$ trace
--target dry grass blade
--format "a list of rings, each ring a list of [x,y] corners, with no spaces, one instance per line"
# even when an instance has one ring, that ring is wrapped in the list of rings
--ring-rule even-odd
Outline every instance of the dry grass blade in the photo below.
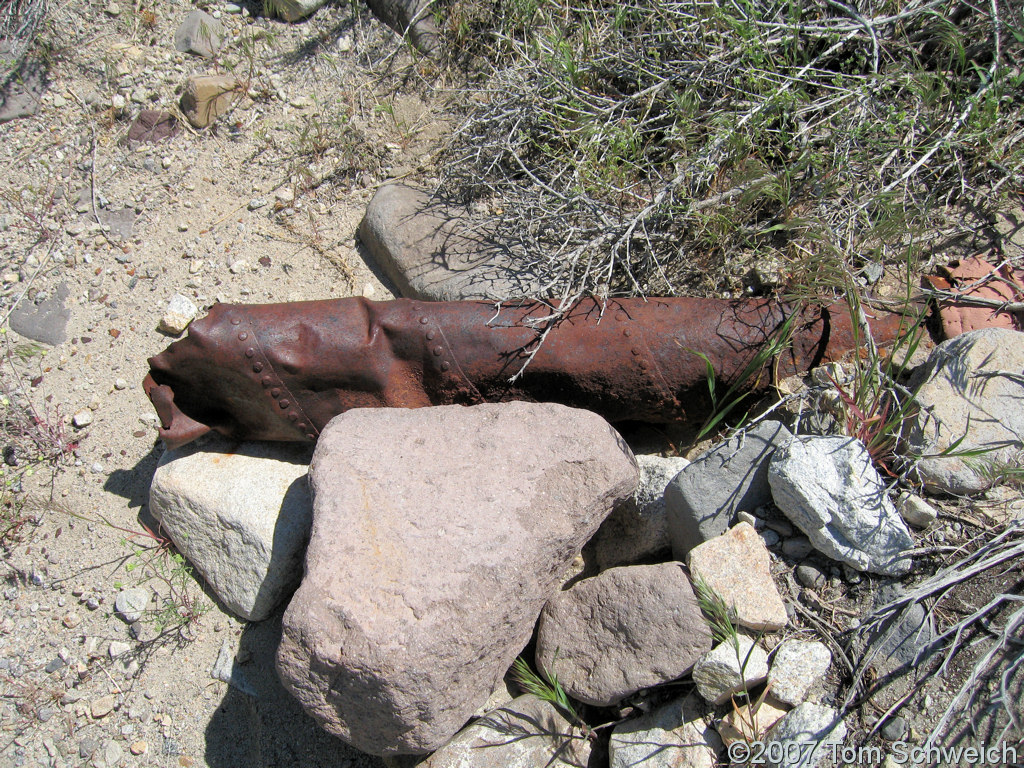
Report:
[[[930,598],[935,598],[929,610],[933,611],[955,589],[999,566],[1019,561],[1024,555],[1024,521],[1016,520],[974,552],[947,566],[915,586],[897,599],[881,606],[861,621],[860,630],[866,636],[894,618],[888,632],[880,632],[870,647],[866,648],[857,666],[852,686],[843,706],[848,708],[857,695],[866,671],[878,656],[879,649],[890,637],[907,609]],[[1024,606],[1007,618],[1001,628],[986,627],[989,634],[982,640],[989,643],[987,650],[976,662],[928,736],[928,746],[941,738],[954,713],[962,714],[977,697],[982,683],[997,667],[997,663],[1011,646],[1024,642],[1021,632],[1024,627]],[[956,655],[967,648],[963,638],[968,632],[991,621],[1002,608],[1024,600],[1020,595],[1006,593],[993,596],[987,603],[938,633],[932,641],[918,651],[917,660],[941,649],[944,658],[938,674],[944,673]],[[1001,693],[994,702],[1001,706],[1009,716],[1010,726],[1021,727],[1017,704],[1007,692],[1007,680],[1021,664],[1024,657],[1019,656],[1003,673],[1000,687]]]

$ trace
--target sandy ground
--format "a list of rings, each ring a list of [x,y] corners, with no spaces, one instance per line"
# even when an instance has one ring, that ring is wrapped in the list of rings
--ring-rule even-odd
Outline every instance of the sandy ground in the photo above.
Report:
[[[129,6],[71,0],[58,8],[40,38],[49,44],[49,87],[37,115],[0,125],[0,228],[3,282],[0,315],[5,321],[15,302],[41,301],[68,287],[67,341],[55,346],[37,344],[4,327],[2,371],[6,427],[4,600],[0,601],[0,764],[9,765],[270,766],[339,766],[379,764],[318,730],[279,685],[272,669],[280,617],[250,627],[226,614],[169,553],[145,534],[149,483],[163,447],[156,440],[156,418],[141,386],[149,358],[173,340],[156,329],[169,298],[180,292],[204,311],[215,302],[273,302],[361,295],[382,299],[392,295],[356,251],[355,231],[368,199],[381,179],[409,174],[425,162],[441,131],[424,96],[433,89],[388,30],[349,3],[322,9],[313,20],[295,26],[223,12],[226,42],[213,62],[173,50],[173,31],[194,5],[182,2]],[[248,83],[247,94],[215,130],[193,131],[186,123],[173,139],[131,147],[123,143],[131,121],[142,108],[175,111],[181,88],[189,74],[231,72]],[[155,595],[136,633],[113,611],[119,588],[150,588]],[[219,654],[234,656],[246,693],[210,676]],[[70,422],[76,412],[92,417],[80,430]]]

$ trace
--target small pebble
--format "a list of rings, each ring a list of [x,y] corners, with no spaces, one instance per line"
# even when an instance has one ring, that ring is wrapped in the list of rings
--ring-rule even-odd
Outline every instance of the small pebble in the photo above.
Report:
[[[114,386],[116,390],[123,390],[128,387],[128,383],[125,379],[115,379]]]
[[[267,205],[268,203],[267,199],[260,197],[251,200],[248,204],[248,210],[253,211],[258,209]]]
[[[131,650],[131,645],[121,641],[113,640],[108,647],[108,653],[111,658],[118,658]]]
[[[115,2],[110,2],[104,10],[106,14],[110,16],[115,17],[119,16],[121,12],[120,6]]]
[[[115,695],[109,694],[93,701],[90,708],[90,713],[94,719],[99,719],[109,715],[113,710],[116,702]]]
[[[907,720],[901,716],[897,716],[888,720],[883,726],[880,731],[883,738],[889,741],[897,741],[902,739],[907,730]]]
[[[130,754],[137,756],[145,754],[148,750],[148,745],[146,741],[140,740],[132,743],[129,748]]]
[[[73,425],[77,428],[83,428],[89,425],[93,422],[93,415],[91,410],[87,408],[83,408],[75,413],[72,419]]]

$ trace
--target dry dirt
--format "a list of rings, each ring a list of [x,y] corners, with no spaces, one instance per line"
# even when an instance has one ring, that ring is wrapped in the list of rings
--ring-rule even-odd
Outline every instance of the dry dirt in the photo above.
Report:
[[[392,33],[354,4],[331,5],[297,26],[228,12],[215,2],[228,37],[215,61],[174,51],[173,31],[195,5],[189,2],[113,4],[72,0],[55,8],[38,39],[48,45],[49,86],[38,114],[0,125],[0,267],[3,277],[0,320],[6,321],[14,302],[39,301],[68,286],[67,341],[54,347],[32,343],[5,328],[2,342],[5,428],[3,597],[0,604],[0,765],[25,765],[240,766],[340,766],[380,764],[319,731],[277,683],[272,664],[279,620],[248,626],[232,618],[145,532],[149,482],[161,452],[153,411],[141,387],[148,359],[173,340],[156,330],[165,306],[176,292],[191,298],[202,313],[215,302],[269,302],[365,295],[384,300],[392,295],[356,251],[355,229],[378,182],[411,173],[425,163],[443,128],[431,111],[442,95]],[[186,124],[174,139],[129,148],[123,142],[132,119],[142,108],[176,111],[181,87],[190,74],[226,71],[248,82],[248,95],[211,130],[195,132]],[[113,608],[119,588],[142,586],[155,592],[138,641]],[[210,675],[219,653],[233,655],[249,689],[246,694]],[[85,409],[92,423],[78,430],[69,419]]]

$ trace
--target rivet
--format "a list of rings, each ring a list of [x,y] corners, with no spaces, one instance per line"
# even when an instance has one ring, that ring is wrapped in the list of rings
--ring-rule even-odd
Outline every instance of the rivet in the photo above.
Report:
[[[427,317],[420,317],[419,320],[420,324],[424,324],[424,325],[428,323],[428,321]]]
[[[297,428],[303,431],[308,430],[308,425],[300,422],[301,423],[297,423]]]
[[[435,356],[439,356],[443,353],[443,349],[441,346],[437,346],[433,348],[433,355]]]
[[[640,352],[641,351],[637,348],[632,348],[631,353],[635,356],[639,356]]]
[[[270,395],[274,398],[278,398],[281,394],[281,390],[279,388],[275,388],[270,391]]]
[[[432,340],[435,338],[436,334],[435,330],[431,330],[427,332],[426,337],[428,340]]]
[[[629,328],[624,330],[624,335],[626,338],[630,338],[632,336],[632,332]]]
[[[264,388],[269,388],[273,383],[272,377],[268,376],[262,379],[261,383]]]
[[[252,367],[254,372],[258,373],[262,371],[264,367],[263,361],[255,361]]]
[[[283,409],[287,409],[290,405],[290,401],[286,399],[283,399],[279,401],[279,406]]]
[[[623,312],[619,311],[621,312],[617,312],[615,317],[617,321],[621,322],[626,320],[627,319],[627,315]]]
[[[450,363],[447,361],[443,361],[440,366],[441,370],[444,371],[448,371],[450,368]]]
[[[239,325],[241,321],[240,318],[236,317],[232,317],[231,319],[230,317],[230,324],[233,325]]]
[[[300,418],[298,412],[293,411],[288,414],[289,419],[294,422],[298,422]],[[304,429],[304,426],[298,425],[303,429]]]
[[[248,333],[245,331],[243,331],[238,334],[238,339],[241,341],[245,341],[248,337]]]
[[[255,356],[256,352],[255,348],[251,347],[250,347],[246,349],[245,354],[246,358],[251,358]]]
[[[306,433],[306,437],[311,440],[315,440],[316,438],[315,434],[311,433]]]

